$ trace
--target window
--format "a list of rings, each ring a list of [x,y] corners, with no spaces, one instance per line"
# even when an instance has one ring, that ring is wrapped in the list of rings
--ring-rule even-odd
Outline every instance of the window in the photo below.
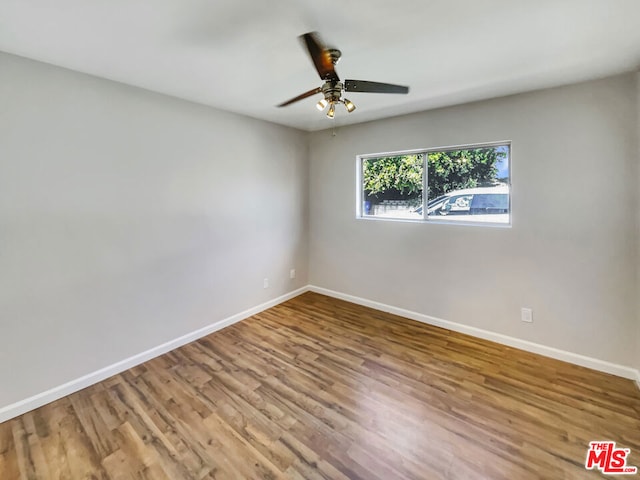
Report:
[[[363,218],[390,219],[475,223],[510,224],[510,142],[433,149],[377,155],[363,155],[358,158],[358,217]]]

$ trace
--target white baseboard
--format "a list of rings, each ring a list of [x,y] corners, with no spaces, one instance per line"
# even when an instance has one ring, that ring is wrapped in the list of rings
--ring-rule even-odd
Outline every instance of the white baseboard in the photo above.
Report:
[[[421,322],[492,341],[498,343],[559,360],[629,379],[635,380],[640,389],[640,371],[629,367],[558,349],[470,326],[445,320],[378,302],[312,285],[308,285],[310,291],[340,299]]]
[[[1,423],[68,395],[100,382],[110,377],[210,334],[216,331],[245,319],[297,296],[309,290],[308,285],[259,305],[162,344],[116,363],[33,396],[4,407],[0,408],[0,423]]]
[[[308,291],[311,291],[408,318],[424,323],[467,334],[506,345],[607,373],[634,380],[640,390],[640,370],[565,351],[485,330],[445,320],[370,300],[312,285],[308,285],[197,330],[84,376],[12,404],[0,408],[0,423],[1,423],[83,389],[168,352],[286,301]]]

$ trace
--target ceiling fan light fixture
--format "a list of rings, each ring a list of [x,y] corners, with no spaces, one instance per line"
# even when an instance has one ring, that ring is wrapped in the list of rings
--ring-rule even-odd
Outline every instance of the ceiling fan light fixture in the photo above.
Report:
[[[326,99],[322,99],[316,104],[316,108],[320,111],[323,111],[326,107],[328,104],[327,100]]]
[[[355,104],[348,99],[344,98],[343,102],[348,112],[349,113],[353,112],[356,108]]]
[[[330,103],[329,109],[326,115],[327,115],[328,118],[333,119],[335,115],[335,103],[333,102]]]

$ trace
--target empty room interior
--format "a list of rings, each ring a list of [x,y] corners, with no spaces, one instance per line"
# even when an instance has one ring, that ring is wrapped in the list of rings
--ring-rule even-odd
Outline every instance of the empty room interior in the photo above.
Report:
[[[640,477],[640,10],[637,0],[444,1],[340,2],[333,0],[106,2],[1,0],[0,5],[0,480],[67,479],[365,479],[572,479]]]

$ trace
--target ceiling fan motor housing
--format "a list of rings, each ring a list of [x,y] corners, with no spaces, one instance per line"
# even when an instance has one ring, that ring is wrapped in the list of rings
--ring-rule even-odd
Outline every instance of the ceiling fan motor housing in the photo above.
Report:
[[[343,85],[341,82],[328,80],[323,84],[322,88],[322,92],[326,101],[330,103],[333,102],[339,102],[342,94],[343,89]]]

